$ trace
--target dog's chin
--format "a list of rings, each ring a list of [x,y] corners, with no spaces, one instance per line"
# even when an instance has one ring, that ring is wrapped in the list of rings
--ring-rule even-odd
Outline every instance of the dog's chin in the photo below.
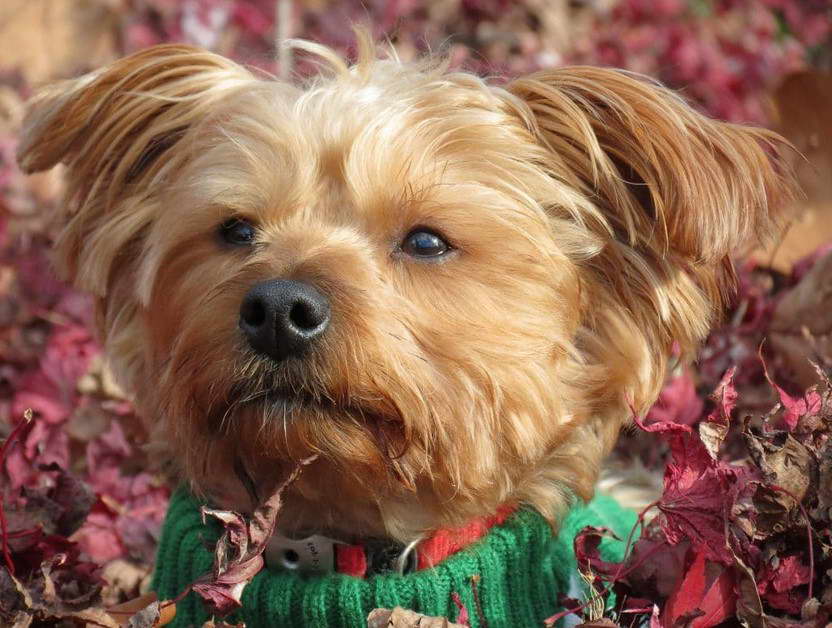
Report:
[[[354,534],[356,529],[384,536],[385,528],[378,512],[373,489],[348,479],[369,473],[367,465],[372,464],[377,478],[386,471],[387,458],[379,457],[379,448],[389,433],[400,432],[401,426],[389,413],[345,399],[299,387],[277,386],[256,390],[243,385],[235,387],[227,402],[212,419],[223,423],[215,443],[222,449],[220,473],[191,476],[191,480],[215,507],[250,514],[286,480],[303,460],[313,456],[318,457],[285,494],[280,525],[284,532],[316,534],[324,533],[340,538]],[[391,451],[399,452],[404,446],[389,438]]]
[[[380,424],[388,425],[400,422],[400,418],[352,398],[347,398],[324,391],[314,391],[303,386],[274,385],[255,388],[244,383],[233,386],[224,403],[212,412],[211,418],[215,428],[221,431],[228,429],[235,423],[238,428],[243,424],[257,423],[261,430],[271,424],[283,431],[291,432],[293,427],[304,421],[327,422],[349,422],[366,426],[371,431]]]

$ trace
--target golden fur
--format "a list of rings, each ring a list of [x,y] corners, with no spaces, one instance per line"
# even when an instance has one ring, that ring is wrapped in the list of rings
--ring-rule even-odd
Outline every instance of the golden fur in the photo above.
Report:
[[[689,358],[731,291],[730,253],[771,230],[776,210],[792,186],[778,155],[782,142],[772,133],[707,119],[665,88],[621,71],[581,66],[542,71],[500,87],[430,60],[411,65],[380,57],[365,37],[352,67],[322,45],[294,42],[321,60],[320,76],[298,85],[260,77],[220,56],[179,44],[146,49],[85,77],[45,88],[30,104],[19,161],[29,173],[66,163],[68,191],[57,248],[58,264],[77,286],[94,294],[104,347],[119,378],[190,485],[224,505],[250,506],[233,470],[243,468],[263,493],[303,456],[320,454],[289,495],[280,526],[341,536],[384,535],[407,541],[429,530],[493,512],[504,502],[529,503],[555,522],[573,493],[587,499],[621,426],[655,399],[674,351]],[[248,350],[237,325],[240,302],[251,285],[269,277],[309,281],[332,301],[332,327],[308,358],[275,364]],[[443,232],[457,250],[439,264],[406,257],[397,245],[415,225]],[[245,217],[258,226],[257,246],[241,251],[219,245],[216,227],[233,216]],[[263,398],[271,387],[294,388],[316,400],[292,410]]]

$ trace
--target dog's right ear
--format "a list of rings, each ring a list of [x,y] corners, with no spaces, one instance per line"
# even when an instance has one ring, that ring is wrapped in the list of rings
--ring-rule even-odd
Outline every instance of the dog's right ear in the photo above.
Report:
[[[126,57],[99,71],[42,88],[28,103],[18,153],[20,167],[28,173],[44,170],[62,162],[68,167],[66,200],[59,223],[62,229],[57,246],[61,268],[84,289],[103,295],[106,289],[106,274],[84,271],[84,248],[106,231],[111,242],[107,248],[114,252],[127,242],[149,219],[136,206],[128,217],[123,202],[129,197],[148,193],[145,183],[159,182],[171,160],[173,146],[183,138],[190,127],[207,117],[215,104],[233,91],[241,89],[255,80],[249,72],[230,60],[194,47],[174,44],[155,46]],[[98,258],[97,266],[107,268],[106,260]]]

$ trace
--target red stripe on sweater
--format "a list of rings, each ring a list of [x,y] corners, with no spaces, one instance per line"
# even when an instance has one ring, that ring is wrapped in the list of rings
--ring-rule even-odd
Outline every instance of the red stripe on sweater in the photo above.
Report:
[[[513,505],[505,505],[500,507],[494,515],[475,519],[465,526],[454,529],[439,529],[417,546],[418,556],[417,569],[427,569],[437,564],[483,537],[494,526],[502,524],[517,508]],[[361,578],[365,577],[367,569],[366,551],[362,545],[336,545],[336,559],[337,571],[343,574]]]

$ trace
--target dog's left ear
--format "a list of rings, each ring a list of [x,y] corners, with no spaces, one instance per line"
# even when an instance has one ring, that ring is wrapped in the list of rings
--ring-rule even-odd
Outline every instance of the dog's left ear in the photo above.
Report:
[[[772,233],[777,223],[778,210],[794,189],[789,173],[779,154],[788,144],[773,132],[712,120],[697,112],[670,90],[623,71],[581,66],[542,71],[514,81],[507,90],[522,101],[526,124],[548,150],[547,164],[554,173],[592,199],[617,242],[673,258],[690,267],[718,265],[728,256]],[[724,292],[724,285],[703,285],[706,291]]]
[[[591,406],[594,428],[607,449],[613,445],[621,421],[631,411],[645,413],[660,391],[670,356],[691,359],[734,291],[735,277],[731,258],[776,232],[781,209],[797,189],[782,153],[791,148],[786,141],[770,131],[717,121],[700,114],[673,91],[624,71],[587,67],[566,67],[519,78],[506,87],[512,98],[505,102],[526,129],[537,149],[532,158],[557,186],[577,193],[549,201],[537,191],[538,200],[556,221],[572,223],[574,229],[555,233],[573,257],[581,287],[580,324],[576,337],[582,359],[574,364],[574,375]],[[587,488],[596,478],[586,474]]]

